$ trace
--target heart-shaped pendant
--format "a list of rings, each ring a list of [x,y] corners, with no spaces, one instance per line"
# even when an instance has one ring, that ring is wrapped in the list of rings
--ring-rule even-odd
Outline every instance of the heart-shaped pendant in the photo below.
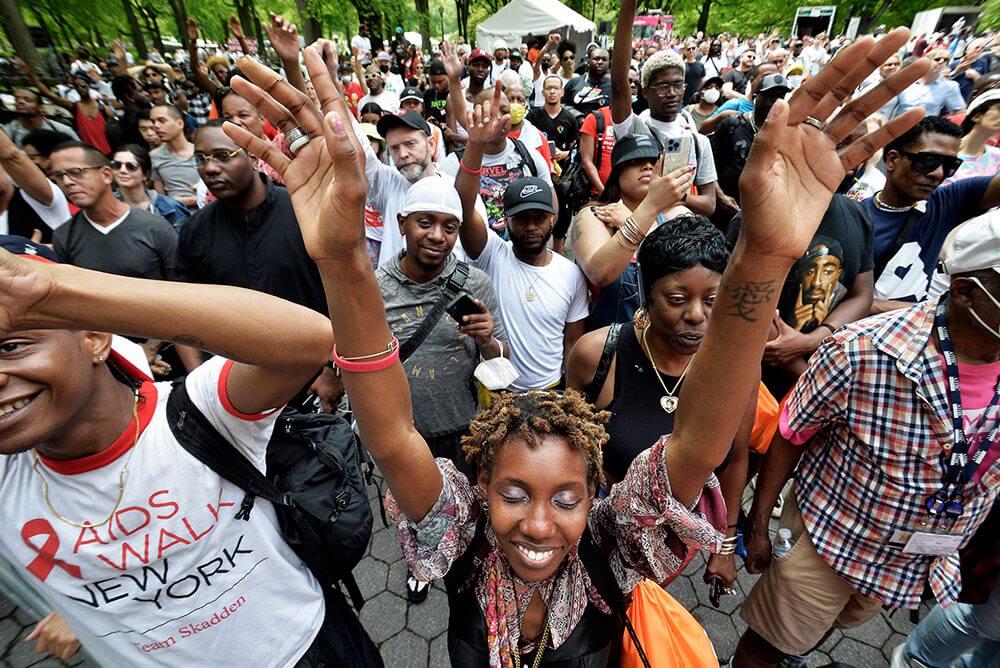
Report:
[[[668,413],[673,413],[677,409],[678,403],[678,398],[674,396],[662,396],[660,400],[660,404],[663,410]]]

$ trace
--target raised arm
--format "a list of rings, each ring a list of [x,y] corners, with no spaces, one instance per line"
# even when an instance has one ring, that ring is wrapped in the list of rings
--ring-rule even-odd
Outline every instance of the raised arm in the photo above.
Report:
[[[350,112],[315,47],[305,49],[304,60],[322,107],[322,116],[303,93],[296,90],[264,65],[244,57],[238,66],[253,83],[236,76],[232,86],[285,132],[299,126],[312,138],[291,160],[267,142],[230,123],[224,129],[238,144],[264,159],[281,174],[290,194],[306,248],[318,268],[323,282],[337,345],[337,353],[345,358],[367,358],[367,362],[384,361],[389,343],[394,340],[386,322],[384,305],[367,251],[363,221],[366,192],[360,145],[349,125]],[[440,495],[442,477],[425,442],[413,426],[410,395],[404,371],[397,357],[381,370],[366,372],[344,371],[344,381],[366,447],[377,462],[402,511],[415,521],[423,518]],[[395,407],[391,412],[383,409],[388,403]]]
[[[263,27],[272,47],[281,61],[287,81],[297,89],[303,92],[307,92],[306,83],[299,64],[299,38],[296,24],[270,11],[270,24],[265,23]]]
[[[0,164],[14,182],[27,194],[44,206],[51,206],[53,199],[53,185],[41,170],[27,155],[24,151],[18,148],[4,131],[0,128]]]
[[[446,109],[449,118],[464,124],[468,115],[467,104],[461,84],[462,63],[453,44],[443,40],[441,47],[443,60],[449,79],[449,96]]]
[[[62,264],[48,264],[22,259],[0,250],[0,337],[10,332],[37,329],[91,330],[173,341],[214,352],[237,362],[230,374],[230,397],[235,407],[243,413],[255,413],[284,404],[321,368],[333,344],[327,319],[313,311],[259,292],[226,286],[200,285],[122,277]]]
[[[560,42],[560,37],[558,33],[550,34],[546,43],[539,53],[532,65],[533,78],[532,81],[537,81],[543,74],[547,75],[549,73],[542,73],[541,68],[542,56],[550,52],[554,51]]]
[[[30,81],[38,90],[41,95],[47,98],[55,104],[67,110],[72,110],[73,106],[73,102],[59,96],[46,85],[42,82],[32,68],[18,58],[14,61],[18,68]]]
[[[228,20],[228,26],[230,31],[236,38],[242,53],[247,56],[251,56],[251,51],[245,37],[243,29],[236,15],[230,13]]]
[[[476,200],[479,194],[481,165],[486,145],[509,132],[510,126],[510,115],[499,115],[502,84],[498,81],[495,85],[492,103],[488,100],[481,105],[475,105],[474,110],[469,113],[465,123],[469,134],[466,150],[460,159],[455,184],[463,206],[463,221],[459,231],[462,245],[469,257],[476,260],[485,249],[490,231],[485,221],[475,209]]]
[[[636,0],[622,0],[615,32],[615,47],[610,68],[612,86],[611,107],[613,123],[623,123],[632,113],[631,91],[629,84],[628,72],[631,61],[632,27],[636,11]]]
[[[827,120],[864,78],[906,42],[908,31],[899,27],[876,43],[866,37],[839,51],[830,64],[796,91],[789,103],[777,102],[756,138],[740,182],[744,222],[732,258],[722,280],[711,323],[683,387],[681,401],[694,408],[678,415],[666,458],[673,495],[685,505],[695,501],[708,474],[720,464],[735,437],[749,396],[755,387],[762,352],[784,278],[796,260],[804,253],[846,171],[868,159],[874,152],[913,125],[923,114],[922,109],[909,112],[837,152],[836,148],[864,118],[929,70],[929,63],[923,59],[889,77],[865,95],[848,103],[837,117]],[[717,387],[728,388],[721,401],[708,403],[704,398],[718,395]]]
[[[211,95],[214,96],[220,86],[209,77],[206,66],[200,59],[197,46],[198,36],[198,26],[197,21],[190,16],[187,21],[188,45],[188,51],[190,66],[194,79],[198,86]]]

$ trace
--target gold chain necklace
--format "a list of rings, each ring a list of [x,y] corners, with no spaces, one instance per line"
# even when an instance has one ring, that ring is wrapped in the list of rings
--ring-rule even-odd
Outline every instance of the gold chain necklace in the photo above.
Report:
[[[642,329],[640,339],[643,349],[649,360],[653,369],[655,375],[666,394],[660,398],[661,408],[667,413],[673,413],[677,409],[679,402],[679,398],[675,396],[681,383],[690,367],[693,357],[688,363],[675,384],[672,390],[668,390],[666,385],[659,371],[651,353],[646,338],[646,333],[650,327],[648,326]]]
[[[546,649],[549,636],[549,626],[546,620],[546,623],[538,648],[535,658],[532,664],[532,668],[539,668],[541,661]],[[515,648],[514,657],[514,661],[516,668],[521,668],[521,655],[519,650]]]
[[[139,392],[135,390],[132,414],[135,427],[135,437],[128,457],[119,475],[119,490],[118,497],[110,514],[100,523],[95,524],[84,521],[80,522],[69,519],[58,512],[50,499],[48,483],[40,468],[40,460],[36,449],[34,454],[33,469],[40,479],[42,484],[44,500],[55,517],[67,524],[77,528],[97,528],[109,523],[117,512],[124,497],[126,475],[129,464],[140,434],[139,421],[137,411]]]

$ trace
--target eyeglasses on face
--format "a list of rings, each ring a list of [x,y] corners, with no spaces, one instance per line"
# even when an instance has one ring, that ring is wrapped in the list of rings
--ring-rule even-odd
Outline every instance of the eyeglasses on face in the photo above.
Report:
[[[68,169],[63,171],[53,172],[50,175],[50,179],[57,182],[68,176],[71,180],[75,181],[82,177],[86,171],[95,170],[99,170],[103,168],[103,166],[89,166],[87,167],[77,167]]]
[[[898,151],[900,155],[904,156],[909,159],[912,167],[916,171],[925,175],[931,174],[939,168],[943,168],[943,177],[947,179],[954,175],[963,162],[963,160],[955,156],[945,155],[929,152],[920,152]]]
[[[129,172],[133,172],[137,171],[140,167],[138,163],[133,161],[122,161],[115,160],[111,161],[112,170],[119,171],[123,167]]]
[[[194,157],[195,163],[199,168],[203,168],[213,161],[221,165],[227,163],[244,149],[239,147],[231,151],[219,150],[206,154],[202,152],[195,152]]]
[[[655,85],[650,85],[646,87],[659,97],[664,97],[671,91],[678,93],[683,93],[686,85],[683,81],[671,83],[667,82]]]

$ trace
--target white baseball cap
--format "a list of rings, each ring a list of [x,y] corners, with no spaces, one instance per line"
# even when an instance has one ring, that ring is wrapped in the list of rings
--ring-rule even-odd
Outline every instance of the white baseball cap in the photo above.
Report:
[[[989,90],[975,97],[969,104],[966,111],[966,116],[967,118],[977,111],[981,107],[991,102],[1000,101],[1000,90],[995,89],[993,90]]]
[[[991,268],[1000,274],[1000,209],[993,209],[958,226],[951,231],[944,242],[940,259],[944,271],[951,275],[966,273]]]
[[[453,184],[447,179],[440,176],[429,176],[419,180],[408,188],[404,203],[398,213],[404,217],[416,212],[430,212],[451,215],[462,221],[462,204],[458,193]]]
[[[502,39],[498,39],[494,41],[493,48],[494,52],[500,49],[509,50],[506,42]]]

